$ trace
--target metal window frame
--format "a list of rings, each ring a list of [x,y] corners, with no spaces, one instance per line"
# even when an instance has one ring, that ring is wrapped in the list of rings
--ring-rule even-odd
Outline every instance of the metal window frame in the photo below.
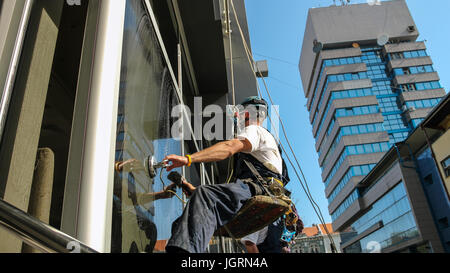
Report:
[[[25,1],[19,25],[15,42],[11,58],[9,67],[5,81],[5,83],[1,97],[0,104],[0,142],[2,139],[5,125],[10,102],[14,86],[16,76],[21,55],[24,41],[34,1],[35,0],[25,0]]]
[[[96,251],[77,240],[46,224],[15,207],[7,203],[0,199],[0,226],[10,232],[10,234],[17,237],[22,240],[27,244],[43,252],[48,253],[96,253]]]

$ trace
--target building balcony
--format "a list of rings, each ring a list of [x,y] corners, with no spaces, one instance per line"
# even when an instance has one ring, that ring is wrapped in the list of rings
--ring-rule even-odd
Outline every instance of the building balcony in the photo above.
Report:
[[[427,57],[422,57],[406,59],[398,59],[390,60],[387,65],[390,70],[397,68],[412,67],[417,66],[432,65],[433,63],[430,57],[426,56]]]
[[[408,75],[401,75],[394,77],[393,82],[395,86],[403,84],[409,84],[421,82],[424,82],[439,81],[440,79],[437,72],[433,72],[429,73],[414,74]]]
[[[383,117],[381,113],[372,114],[353,116],[341,117],[337,118],[334,127],[331,132],[327,137],[327,129],[334,115],[329,115],[325,121],[317,142],[316,143],[316,150],[319,151],[321,145],[331,145],[334,138],[340,127],[358,125],[362,124],[377,123],[381,123],[384,121]]]
[[[334,75],[350,73],[356,73],[363,72],[367,71],[367,67],[365,63],[359,63],[355,64],[350,64],[337,66],[333,66],[325,67],[321,78],[317,88],[317,94],[311,93],[308,100],[307,106],[310,112],[310,122],[312,123],[316,109],[320,101],[320,97],[322,96],[321,92],[326,83],[328,75]],[[326,90],[323,90],[323,92],[327,92],[329,87],[327,86]],[[314,104],[312,99],[315,94],[316,98],[315,96]],[[330,86],[330,91],[334,87]],[[351,80],[346,82],[352,82]],[[331,86],[333,83],[329,83]]]
[[[342,136],[341,140],[336,145],[334,151],[331,151],[330,158],[335,158],[336,154],[340,154],[345,147],[351,145],[357,145],[369,143],[385,142],[389,141],[389,135],[385,132],[375,132],[373,133],[359,134]],[[324,151],[319,158],[319,163],[322,167],[329,147],[327,147]]]
[[[408,101],[420,100],[436,98],[441,98],[445,96],[446,94],[445,90],[442,88],[438,89],[426,90],[420,91],[416,91],[402,92],[399,97],[399,98],[401,105]]]
[[[337,231],[341,231],[342,227],[357,215],[360,215],[364,208],[364,204],[362,198],[360,197],[341,214],[332,224],[333,230]]]
[[[344,187],[329,205],[328,207],[330,215],[336,210],[339,206],[353,191],[357,186],[360,181],[365,177],[363,176],[353,176],[347,183]]]
[[[406,112],[405,113],[405,117],[407,121],[408,122],[409,122],[414,119],[421,119],[426,117],[430,112],[434,108],[422,108],[420,109],[410,109]]]
[[[387,44],[385,45],[383,49],[383,53],[387,54],[392,53],[408,51],[423,50],[427,49],[424,42],[405,42],[407,43]]]
[[[329,123],[331,119],[334,115],[336,109],[345,108],[364,106],[373,105],[378,105],[378,101],[376,96],[369,96],[365,97],[361,97],[341,99],[337,99],[333,100],[329,110],[328,111],[327,116],[323,117],[325,120],[322,126],[322,131],[324,127],[327,128]],[[316,135],[318,128],[319,130],[320,122],[316,122],[313,128],[313,134]],[[318,114],[321,118],[321,113],[328,107],[325,105],[323,105],[321,110]]]
[[[336,171],[326,187],[325,191],[327,198],[331,193],[333,189],[334,189],[350,167],[352,166],[361,165],[375,164],[382,158],[385,153],[383,151],[378,153],[351,155],[347,156],[339,167]],[[326,177],[327,178],[332,166],[326,171],[322,172],[322,179],[324,182]]]

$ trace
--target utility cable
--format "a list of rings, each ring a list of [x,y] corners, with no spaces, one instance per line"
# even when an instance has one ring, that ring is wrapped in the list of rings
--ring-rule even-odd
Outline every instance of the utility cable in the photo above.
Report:
[[[298,67],[297,65],[288,61],[282,59],[269,56],[257,53],[253,53],[256,55],[260,55],[259,56],[274,60],[275,61],[281,62],[287,64],[292,65],[290,66]]]
[[[234,64],[233,56],[232,33],[231,26],[230,9],[229,0],[225,0],[225,14],[228,38],[229,38],[229,48],[230,66],[231,82],[232,100],[232,104],[234,108],[236,105],[235,87]],[[234,155],[228,160],[228,170],[229,176],[226,181],[227,185],[231,180],[233,176],[234,170],[234,159],[233,161]],[[230,237],[234,240],[241,250],[245,253],[244,249],[242,247],[239,242],[225,224],[224,226],[225,230],[226,230]],[[235,128],[232,129],[236,132]],[[231,168],[231,174],[230,171],[230,166]],[[235,118],[233,114],[233,119]],[[233,134],[236,136],[236,133]]]

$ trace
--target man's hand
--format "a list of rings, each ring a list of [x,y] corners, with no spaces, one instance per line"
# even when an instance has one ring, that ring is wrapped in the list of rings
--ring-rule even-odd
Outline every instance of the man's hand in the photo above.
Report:
[[[169,172],[174,169],[177,168],[185,166],[189,164],[189,161],[187,157],[180,156],[176,155],[169,155],[163,160],[167,160],[173,164],[169,166],[165,169]]]
[[[188,182],[183,178],[182,183],[182,189],[184,194],[188,197],[190,197],[190,196],[196,189],[196,187],[192,185],[192,184]]]
[[[172,198],[174,195],[173,191],[174,192],[176,188],[176,184],[172,183],[172,184],[164,188],[165,189],[161,192],[157,193],[157,199],[165,199]]]
[[[121,162],[117,162],[115,166],[116,171],[119,172],[126,172],[139,171],[144,169],[143,163],[136,159],[129,159],[129,160]]]

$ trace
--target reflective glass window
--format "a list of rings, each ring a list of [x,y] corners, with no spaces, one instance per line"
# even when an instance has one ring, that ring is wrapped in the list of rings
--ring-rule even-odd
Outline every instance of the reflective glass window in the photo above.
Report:
[[[158,200],[156,193],[161,191],[171,183],[167,178],[167,173],[158,173],[157,177],[153,178],[149,176],[147,160],[152,156],[159,162],[168,154],[181,154],[181,143],[171,137],[171,126],[173,122],[171,115],[171,109],[179,103],[174,85],[151,21],[141,0],[127,0],[126,6],[120,86],[118,128],[124,128],[122,132],[118,132],[116,146],[116,169],[114,177],[114,189],[111,248],[111,252],[153,252],[158,241],[164,242],[171,236],[171,224],[182,213],[183,205],[177,198]],[[179,189],[176,194],[182,195]]]

